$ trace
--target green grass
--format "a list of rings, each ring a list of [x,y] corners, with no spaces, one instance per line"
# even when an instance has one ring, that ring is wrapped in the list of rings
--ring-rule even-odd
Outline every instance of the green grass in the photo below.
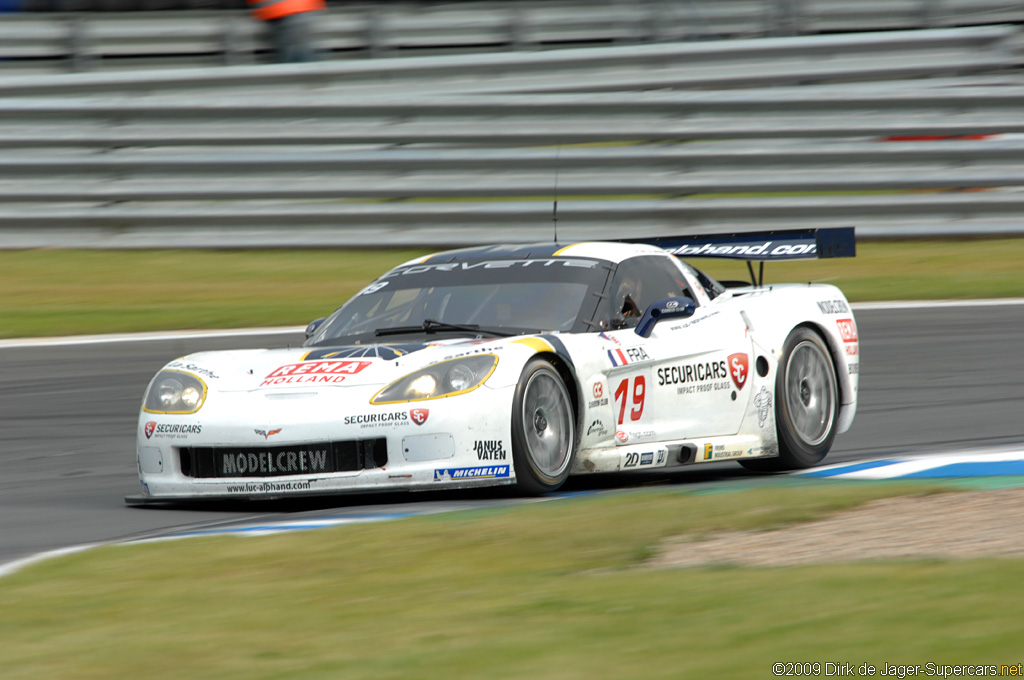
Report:
[[[299,325],[329,313],[378,274],[425,251],[307,250],[245,251],[115,251],[33,250],[0,252],[0,338],[159,330]],[[853,301],[875,300],[1010,297],[1024,296],[1024,239],[946,241],[866,242],[858,244],[858,257],[849,259],[767,264],[765,282],[824,281],[840,286]],[[696,259],[692,261],[718,278],[748,279],[744,263]]]
[[[0,251],[0,337],[25,337],[158,330],[302,325],[329,313],[382,272],[421,253],[417,251],[191,251],[187,250],[125,251],[30,250],[32,251]]]
[[[665,538],[722,530],[774,527],[814,518],[885,495],[929,492],[930,487],[894,484],[792,483],[732,493],[698,494],[677,489],[638,490],[479,512],[460,513],[270,537],[223,537],[100,549],[39,564],[0,581],[0,655],[5,680],[124,677],[245,679],[586,678],[770,677],[773,661],[874,663],[1017,663],[1024,626],[1024,560],[984,559],[956,562],[928,560],[762,569],[734,567],[659,570],[638,568]]]

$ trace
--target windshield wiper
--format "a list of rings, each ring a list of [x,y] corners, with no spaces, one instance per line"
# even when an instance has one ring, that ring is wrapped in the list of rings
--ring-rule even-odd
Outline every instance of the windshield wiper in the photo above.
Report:
[[[513,333],[483,328],[475,324],[453,324],[442,322],[432,319],[425,319],[420,326],[403,326],[377,329],[374,333],[375,337],[422,332],[431,333],[442,331],[449,331],[466,332],[476,334],[483,334],[498,337],[511,337]]]

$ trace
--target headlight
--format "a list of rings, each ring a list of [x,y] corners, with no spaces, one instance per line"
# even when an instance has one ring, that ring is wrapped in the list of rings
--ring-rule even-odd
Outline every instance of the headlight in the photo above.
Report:
[[[200,409],[205,400],[207,388],[204,382],[197,377],[184,372],[169,370],[160,371],[150,385],[143,403],[143,410],[147,412],[171,414],[187,414],[194,413]]]
[[[371,404],[383,404],[432,399],[465,393],[479,386],[491,375],[497,365],[497,356],[490,354],[483,354],[444,361],[432,365],[404,377],[387,386],[371,399]]]

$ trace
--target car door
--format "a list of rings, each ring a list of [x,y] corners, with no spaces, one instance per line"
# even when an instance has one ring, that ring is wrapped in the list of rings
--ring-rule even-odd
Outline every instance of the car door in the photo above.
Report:
[[[667,320],[657,325],[652,334],[659,348],[659,360],[652,366],[653,376],[649,395],[656,411],[654,415],[664,439],[681,439],[734,434],[739,430],[749,397],[749,374],[753,365],[751,340],[745,322],[729,300],[698,305],[693,317],[679,320]]]
[[[611,331],[602,333],[608,358],[607,382],[617,423],[616,440],[621,445],[737,433],[746,407],[749,371],[751,367],[751,340],[737,308],[733,310],[728,300],[712,300],[700,283],[670,256],[641,256],[621,262],[613,277],[609,299]],[[658,323],[648,339],[637,335],[631,330],[646,306],[659,299],[676,296],[693,298],[697,305],[693,317],[668,319]]]

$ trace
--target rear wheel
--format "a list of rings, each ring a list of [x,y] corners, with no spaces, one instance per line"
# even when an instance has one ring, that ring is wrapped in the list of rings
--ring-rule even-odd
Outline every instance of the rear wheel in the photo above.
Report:
[[[512,417],[512,449],[518,488],[526,494],[536,495],[554,491],[563,484],[569,473],[575,448],[576,431],[571,399],[563,379],[550,363],[540,358],[534,358],[524,368],[515,392]]]
[[[821,337],[810,329],[801,327],[794,330],[785,342],[776,378],[775,395],[775,413],[780,453],[778,458],[743,460],[742,465],[752,470],[771,471],[808,468],[820,463],[830,449],[835,437],[839,405],[837,382],[834,364],[830,352]]]

